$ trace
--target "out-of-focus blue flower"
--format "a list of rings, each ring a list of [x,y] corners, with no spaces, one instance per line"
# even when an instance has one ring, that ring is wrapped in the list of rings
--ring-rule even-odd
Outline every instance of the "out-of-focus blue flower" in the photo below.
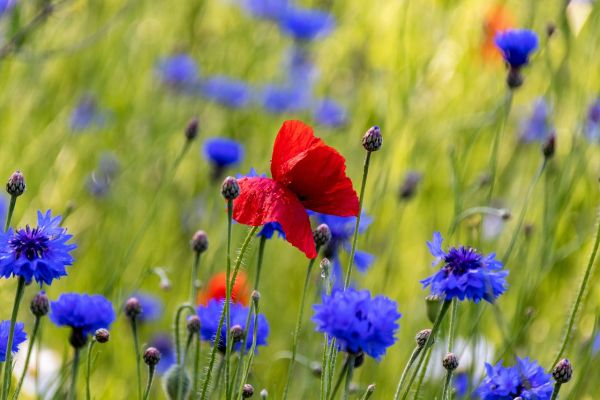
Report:
[[[70,127],[72,131],[77,132],[85,130],[93,126],[102,126],[105,122],[106,119],[104,114],[99,110],[96,99],[89,95],[84,95],[78,102],[70,117]]]
[[[213,76],[202,81],[200,85],[200,91],[203,96],[208,99],[232,108],[239,108],[249,105],[251,98],[251,90],[247,83],[224,76]]]
[[[345,290],[335,290],[329,295],[323,295],[322,303],[312,306],[315,312],[312,320],[316,325],[316,331],[327,333],[330,337],[336,338],[336,343],[341,350],[354,354],[363,352],[378,360],[385,354],[387,348],[393,345],[396,340],[395,334],[399,327],[398,320],[401,316],[397,309],[397,303],[382,295],[372,297],[368,290],[358,291],[351,287]]]
[[[590,106],[588,110],[587,120],[585,127],[585,134],[590,142],[600,144],[600,98],[597,98]]]
[[[4,194],[0,194],[0,223],[4,223],[6,219],[9,199]]]
[[[316,67],[310,57],[308,50],[298,46],[292,46],[286,56],[283,67],[286,72],[286,76],[288,84],[295,87],[304,87],[307,92],[310,92],[318,76],[318,72]]]
[[[469,378],[467,373],[463,371],[453,374],[453,385],[455,390],[455,394],[458,398],[462,398],[466,396],[468,391],[469,383]]]
[[[222,168],[234,165],[238,163],[242,160],[244,153],[243,146],[238,142],[232,139],[217,137],[210,138],[205,141],[203,147],[203,151],[205,158],[215,166]]]
[[[111,152],[104,152],[100,157],[97,168],[91,173],[86,182],[86,186],[88,190],[93,196],[101,198],[108,194],[114,180],[118,174],[120,169],[120,164],[115,154]]]
[[[335,287],[339,287],[343,280],[343,275],[342,266],[339,257],[340,249],[350,253],[352,247],[351,242],[354,232],[356,221],[356,217],[343,217],[314,213],[319,224],[325,224],[329,226],[332,235],[331,239],[324,249],[324,256],[332,262],[333,266],[330,276]],[[354,264],[360,272],[366,272],[375,259],[373,255],[364,251],[356,250],[354,258]],[[361,216],[359,227],[359,234],[364,233],[372,221],[372,218],[363,212]]]
[[[285,14],[290,4],[289,0],[242,0],[242,6],[253,17],[276,21],[283,15]]]
[[[195,60],[188,55],[183,53],[163,58],[158,62],[157,71],[159,77],[162,82],[179,90],[190,89],[197,84],[199,77],[199,69]]]
[[[201,321],[201,330],[200,334],[202,339],[207,341],[214,342],[216,335],[220,318],[224,305],[224,301],[212,299],[205,305],[200,305],[197,309],[198,315]],[[246,327],[246,321],[248,316],[249,308],[239,303],[230,303],[230,310],[231,326],[239,325],[244,331]],[[269,325],[264,315],[259,313],[256,347],[267,345],[267,340],[269,333]],[[252,340],[254,333],[254,315],[250,323],[246,344],[246,351],[252,347]],[[220,339],[219,349],[225,351],[227,343],[226,324],[223,324]],[[233,345],[233,351],[240,351],[241,343],[237,343]]]
[[[108,299],[101,295],[93,295],[74,293],[64,293],[57,300],[50,303],[50,310],[49,318],[56,326],[67,326],[79,331],[85,336],[94,334],[96,330],[102,328],[109,329],[111,324],[115,319],[115,315],[112,304]]]
[[[594,356],[600,352],[600,333],[597,333],[594,338],[592,344],[592,355],[594,355]]]
[[[521,130],[521,140],[525,142],[543,142],[552,134],[553,128],[550,121],[550,108],[544,98],[538,98],[534,104],[532,113],[528,119],[524,121]]]
[[[0,0],[0,17],[9,12],[14,8],[17,2],[17,0]]]
[[[476,394],[483,400],[512,400],[518,397],[528,400],[549,400],[553,390],[553,385],[551,381],[551,374],[546,373],[542,367],[535,361],[530,361],[528,357],[523,359],[517,358],[517,364],[513,366],[507,367],[502,366],[502,362],[498,362],[495,366],[486,363],[487,376],[476,391]]]
[[[528,64],[530,54],[538,48],[538,38],[536,33],[530,30],[522,29],[511,29],[497,33],[495,40],[495,44],[500,50],[507,64],[516,69]]]
[[[174,346],[168,334],[156,334],[148,343],[149,347],[154,347],[161,353],[161,357],[160,361],[156,367],[157,374],[164,374],[172,365],[176,363],[176,356]]]
[[[321,125],[332,128],[338,128],[347,125],[347,113],[344,108],[332,99],[323,99],[318,101],[313,111],[314,120]]]
[[[297,86],[283,86],[267,85],[264,89],[262,95],[262,104],[267,111],[276,114],[301,111],[308,106],[310,96],[305,87]]]
[[[0,276],[6,278],[13,276],[23,277],[28,285],[34,278],[37,283],[50,285],[53,280],[67,275],[66,266],[72,265],[74,260],[71,253],[77,246],[71,243],[66,243],[73,237],[66,230],[60,226],[61,217],[52,217],[50,209],[44,214],[38,210],[38,225],[32,229],[29,225],[14,232],[11,227],[7,232],[0,232]]]
[[[424,288],[430,286],[432,294],[444,296],[446,300],[457,298],[462,301],[466,298],[477,303],[482,299],[492,303],[500,295],[506,291],[507,287],[506,278],[508,271],[502,269],[503,263],[495,259],[495,253],[486,256],[479,253],[474,249],[469,247],[450,248],[448,252],[444,252],[441,247],[443,239],[440,233],[436,231],[431,242],[427,242],[431,254],[436,257],[435,265],[441,261],[443,265],[441,269],[432,276],[421,281]]]
[[[6,359],[7,347],[11,321],[5,320],[0,323],[0,362],[4,362]],[[17,353],[19,350],[19,345],[24,342],[28,338],[24,330],[24,324],[20,322],[16,322],[15,324],[12,347],[12,353]]]
[[[326,35],[334,29],[335,23],[333,16],[325,11],[295,7],[290,7],[285,14],[280,17],[279,22],[282,31],[298,40],[312,40]]]
[[[163,304],[161,300],[155,296],[147,293],[137,292],[129,296],[136,298],[139,302],[141,306],[142,312],[137,318],[138,321],[145,322],[149,322],[157,320],[162,316],[163,310]]]

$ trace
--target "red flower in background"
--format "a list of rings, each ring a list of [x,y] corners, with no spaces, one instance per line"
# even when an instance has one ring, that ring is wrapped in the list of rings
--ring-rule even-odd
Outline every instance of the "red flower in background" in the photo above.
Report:
[[[218,300],[225,299],[226,295],[226,272],[221,272],[214,275],[201,293],[199,293],[197,301],[200,304],[206,305],[208,301],[214,299]],[[240,303],[246,306],[248,305],[249,297],[249,292],[244,271],[239,271],[232,289],[232,301],[235,303]]]
[[[240,223],[253,226],[260,226],[270,222],[277,222],[282,226],[287,241],[305,253],[307,257],[314,259],[317,255],[310,223],[306,209],[325,214],[340,216],[357,216],[359,211],[359,201],[351,181],[346,175],[345,159],[334,149],[328,146],[320,139],[315,137],[311,128],[300,121],[285,121],[278,134],[274,144],[271,165],[272,179],[260,177],[245,177],[238,179],[241,194],[234,202],[233,218]]]
[[[495,59],[501,60],[502,55],[495,43],[494,39],[497,33],[508,29],[514,27],[514,20],[508,9],[500,4],[497,4],[490,9],[487,14],[484,23],[484,41],[482,47],[482,53],[484,58],[488,60]]]

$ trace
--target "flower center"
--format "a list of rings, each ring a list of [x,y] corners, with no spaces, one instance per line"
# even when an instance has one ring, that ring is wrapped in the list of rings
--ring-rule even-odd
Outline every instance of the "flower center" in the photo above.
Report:
[[[37,258],[41,258],[48,249],[48,243],[50,238],[42,233],[38,228],[31,229],[28,225],[27,227],[16,232],[16,236],[9,240],[9,245],[12,247],[16,254],[16,259],[24,255],[30,262]]]
[[[462,275],[470,270],[477,269],[482,266],[481,259],[481,255],[478,254],[475,249],[461,246],[460,248],[452,248],[444,258],[445,264],[443,268],[445,269],[447,274],[451,273],[458,276]]]

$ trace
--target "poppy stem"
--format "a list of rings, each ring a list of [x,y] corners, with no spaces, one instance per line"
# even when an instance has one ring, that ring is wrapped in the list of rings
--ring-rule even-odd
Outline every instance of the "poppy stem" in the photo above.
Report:
[[[197,295],[199,286],[198,281],[198,276],[201,253],[199,252],[195,252],[195,256],[194,263],[192,269],[191,285],[190,304],[192,305],[197,304]]]
[[[310,275],[314,265],[316,258],[312,258],[314,259],[310,259],[307,269],[302,293],[301,297],[299,310],[297,316],[296,323],[293,335],[292,344],[292,354],[289,366],[288,367],[288,372],[282,398],[283,400],[287,399],[289,389],[289,385],[293,371],[293,369],[295,362],[297,350],[298,338],[300,333],[301,325],[303,317],[305,302],[306,295],[308,286],[310,281]],[[320,248],[317,245],[317,254]]]
[[[352,247],[350,255],[349,264],[346,273],[344,284],[344,290],[349,286],[356,248],[358,236],[364,196],[365,189],[369,167],[371,154],[373,152],[367,151],[367,154],[365,158],[363,169],[363,173],[360,193],[359,202],[359,210],[356,219],[353,241]]]
[[[499,124],[494,136],[492,146],[492,152],[490,156],[490,160],[489,169],[490,173],[489,184],[489,188],[486,199],[486,204],[489,204],[492,198],[495,185],[498,163],[499,144],[504,131],[511,108],[513,95],[513,91],[509,90],[506,95],[502,105],[502,115],[501,113]]]
[[[188,304],[182,304],[177,308],[173,325],[175,341],[176,362],[184,369],[185,367],[185,355],[189,347],[190,339],[188,338],[185,351],[182,351],[181,347],[180,328],[180,321],[183,311],[187,309],[189,311],[195,315],[196,311],[192,306]],[[180,378],[178,381],[178,400],[179,398],[179,392],[183,385],[183,373],[178,374]]]
[[[569,342],[578,312],[584,297],[586,293],[587,285],[590,279],[600,243],[600,212],[597,221],[597,230],[591,255],[582,281],[573,307],[569,316],[565,332],[558,352],[553,363],[551,365],[549,369],[551,371],[554,366],[559,362],[563,355]]]
[[[28,347],[27,354],[25,360],[23,371],[19,380],[18,385],[13,396],[14,400],[18,399],[29,365],[32,352],[35,342],[41,321],[41,317],[36,316],[35,318],[34,325],[29,342]]]
[[[394,400],[398,400],[401,392],[401,389],[406,379],[408,372],[414,363],[417,359],[420,353],[423,348],[417,345],[413,351],[402,373],[395,393]]]
[[[8,397],[10,387],[12,372],[12,349],[14,337],[15,327],[17,317],[20,304],[24,293],[25,285],[25,279],[22,277],[18,277],[18,284],[15,296],[11,318],[9,334],[6,348],[6,352],[4,366],[4,371],[2,393],[2,400],[6,400]]]
[[[87,366],[86,371],[86,398],[87,400],[91,400],[90,380],[91,374],[91,365],[92,351],[95,341],[96,340],[91,340],[88,345],[87,359],[86,362]]]
[[[186,356],[194,336],[194,333],[189,332],[187,340],[185,350],[182,355],[181,366],[181,371],[184,373],[179,373],[178,375],[177,398],[177,400],[183,400],[184,396],[183,391],[183,385],[184,387],[183,381],[185,373],[185,368]]]

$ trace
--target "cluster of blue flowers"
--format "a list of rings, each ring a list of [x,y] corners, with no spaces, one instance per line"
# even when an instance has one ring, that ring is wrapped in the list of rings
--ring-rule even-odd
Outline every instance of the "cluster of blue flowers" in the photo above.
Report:
[[[542,367],[535,361],[532,361],[528,358],[521,359],[517,358],[516,366],[504,367],[501,361],[494,366],[486,364],[487,376],[477,390],[476,393],[482,400],[512,400],[517,398],[521,398],[525,400],[549,400],[552,394],[553,386],[551,379],[551,374],[546,373]]]

